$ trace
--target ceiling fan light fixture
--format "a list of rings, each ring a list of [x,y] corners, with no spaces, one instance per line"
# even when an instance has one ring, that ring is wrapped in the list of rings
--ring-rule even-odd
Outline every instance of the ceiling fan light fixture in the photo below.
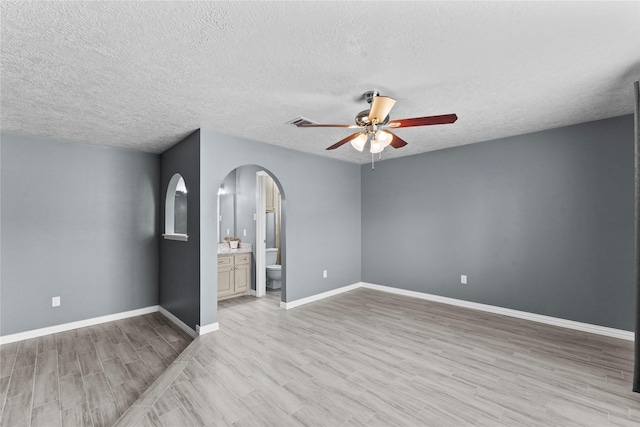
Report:
[[[385,148],[391,144],[393,137],[391,133],[381,130],[377,132],[376,138],[380,143]]]
[[[351,144],[355,149],[359,151],[362,152],[367,141],[367,137],[365,133],[360,133],[357,137],[351,140]]]
[[[374,137],[371,141],[370,148],[370,152],[373,154],[381,153],[384,150],[385,146],[376,138],[378,137]]]

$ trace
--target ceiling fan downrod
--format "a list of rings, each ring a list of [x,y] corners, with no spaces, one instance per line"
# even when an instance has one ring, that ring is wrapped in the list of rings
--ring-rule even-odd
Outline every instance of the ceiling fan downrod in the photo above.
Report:
[[[371,104],[376,96],[380,96],[380,92],[379,91],[374,89],[375,90],[368,91],[363,94],[363,96],[369,105],[370,104]]]

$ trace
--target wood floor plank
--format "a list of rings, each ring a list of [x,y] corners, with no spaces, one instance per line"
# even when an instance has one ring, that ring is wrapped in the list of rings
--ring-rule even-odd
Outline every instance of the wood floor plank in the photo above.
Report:
[[[35,376],[33,400],[32,407],[36,408],[41,405],[54,401],[57,403],[59,396],[58,375],[57,371],[51,371]]]
[[[139,355],[128,340],[125,342],[115,343],[115,349],[123,363],[127,364],[137,360],[141,357]]]
[[[0,378],[0,418],[1,420],[2,411],[5,401],[6,396],[8,391],[10,380],[10,376],[8,376]]]
[[[147,387],[146,384],[138,380],[131,379],[131,380],[115,386],[112,386],[112,391],[118,411],[122,414],[125,413],[132,404],[137,401]]]
[[[0,422],[2,426],[20,427],[24,426],[29,427],[30,423],[32,394],[30,391],[11,398],[7,397]]]
[[[70,347],[71,351],[62,352],[62,354],[58,348],[58,368],[60,376],[66,376],[75,373],[80,373],[81,371],[80,365],[77,354],[73,348],[74,347]]]
[[[90,352],[94,352],[95,350],[94,344],[91,336],[89,332],[87,331],[79,334],[77,332],[74,338],[74,347],[77,353],[80,354]]]
[[[152,407],[152,409],[157,416],[160,416],[166,413],[174,410],[182,406],[179,400],[175,396],[173,392],[169,390],[169,392],[160,394],[160,395],[155,402]]]
[[[163,337],[160,336],[148,339],[149,344],[157,351],[160,356],[165,357],[176,357],[177,353],[168,343]]]
[[[95,348],[99,358],[102,361],[108,360],[119,356],[112,342],[107,338],[105,341],[95,342]]]
[[[15,361],[17,354],[17,350],[14,352],[5,352],[5,354],[0,355],[0,378],[9,377],[12,373],[14,367]]]
[[[171,389],[176,397],[199,425],[206,425],[216,421],[226,423],[219,411],[212,406],[207,398],[203,395],[202,391],[198,388],[190,381],[186,381],[172,386]]]
[[[14,368],[7,393],[7,398],[11,398],[23,394],[32,392],[33,388],[33,381],[35,373],[35,364],[33,365],[23,366]]]
[[[109,402],[97,408],[95,408],[91,411],[91,415],[93,422],[94,427],[110,427],[116,422],[120,415],[115,402]]]
[[[78,353],[78,358],[81,369],[82,375],[85,377],[92,374],[104,371],[97,353],[95,349],[84,353]]]
[[[159,416],[160,421],[162,426],[169,427],[174,426],[191,427],[195,427],[200,426],[196,422],[182,406],[181,406]]]
[[[86,402],[84,404],[61,410],[61,423],[63,427],[93,427],[93,422],[91,417],[91,413]]]
[[[35,365],[38,347],[38,338],[32,338],[21,342],[18,350],[14,366],[14,368],[22,367],[31,365]]]
[[[131,378],[125,366],[119,358],[114,358],[103,362],[102,363],[104,370],[105,375],[110,385],[113,386],[128,382]]]
[[[107,404],[114,401],[108,382],[103,372],[99,372],[88,376],[83,376],[83,380],[85,392],[89,406],[91,410]]]
[[[61,407],[63,409],[72,408],[80,405],[86,403],[86,399],[82,377],[80,373],[76,372],[66,376],[59,377],[60,401]]]
[[[42,336],[38,338],[38,354],[46,351],[55,350],[57,349],[55,334],[51,334],[49,335]]]
[[[56,348],[49,350],[42,351],[37,355],[36,368],[36,376],[47,372],[58,371],[58,354]]]
[[[57,401],[53,401],[46,404],[33,408],[31,415],[31,427],[56,427],[61,426],[61,412]]]
[[[147,386],[154,382],[155,378],[152,373],[142,360],[139,359],[125,365],[129,374],[132,379],[139,381],[143,383]]]

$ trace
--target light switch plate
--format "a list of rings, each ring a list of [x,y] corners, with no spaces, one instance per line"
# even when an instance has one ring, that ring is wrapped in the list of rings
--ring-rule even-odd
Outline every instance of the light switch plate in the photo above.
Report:
[[[467,275],[461,275],[461,284],[467,284]]]
[[[52,307],[56,307],[60,306],[61,301],[59,296],[52,298]]]

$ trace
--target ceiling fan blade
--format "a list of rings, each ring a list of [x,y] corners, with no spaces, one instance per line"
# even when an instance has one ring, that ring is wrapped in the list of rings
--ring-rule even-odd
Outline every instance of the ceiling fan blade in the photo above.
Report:
[[[389,122],[387,126],[393,128],[433,125],[454,123],[458,118],[456,114],[448,114],[444,115],[432,116],[394,120]]]
[[[396,102],[396,100],[392,98],[383,96],[377,96],[373,98],[372,105],[368,116],[370,123],[377,119],[377,123],[382,123],[385,119]]]
[[[297,127],[325,127],[344,128],[361,128],[363,127],[354,124],[350,125],[346,124],[300,124],[302,125],[297,125]]]
[[[329,147],[325,149],[328,150],[332,150],[338,148],[343,145],[349,142],[357,137],[361,134],[361,132],[357,132],[343,139]]]
[[[389,145],[396,149],[401,148],[407,145],[407,142],[402,139],[395,134],[387,130],[386,132],[390,133],[393,137],[392,141]]]

